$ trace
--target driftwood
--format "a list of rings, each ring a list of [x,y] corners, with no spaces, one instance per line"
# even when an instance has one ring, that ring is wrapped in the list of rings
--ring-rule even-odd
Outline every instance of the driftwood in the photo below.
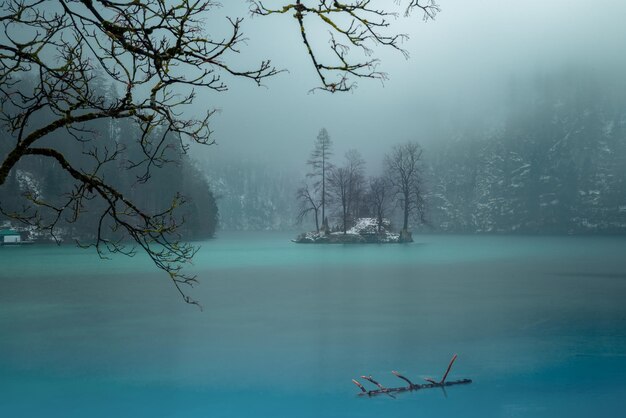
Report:
[[[379,389],[367,390],[357,379],[352,379],[352,381],[361,391],[358,396],[372,396],[384,394],[394,398],[393,394],[424,389],[437,388],[444,388],[450,386],[473,383],[471,379],[463,379],[451,381],[446,381],[453,364],[457,358],[456,353],[452,358],[441,380],[437,381],[436,380],[429,378],[424,379],[429,383],[420,384],[416,384],[401,374],[397,371],[392,371],[392,374],[408,383],[408,386],[388,388],[376,381],[371,375],[367,376],[361,376],[361,378],[377,386]]]

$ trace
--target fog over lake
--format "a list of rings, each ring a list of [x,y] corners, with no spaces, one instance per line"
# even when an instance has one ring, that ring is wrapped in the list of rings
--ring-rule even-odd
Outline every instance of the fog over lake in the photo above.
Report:
[[[453,139],[460,129],[479,128],[499,123],[506,112],[502,107],[514,84],[568,71],[584,71],[601,78],[603,83],[624,89],[622,73],[626,70],[626,60],[621,52],[626,46],[622,18],[626,13],[626,4],[616,0],[602,0],[587,8],[583,3],[563,0],[518,2],[493,0],[473,1],[451,0],[441,4],[442,11],[435,20],[424,23],[416,15],[411,18],[398,17],[397,28],[411,37],[401,45],[411,54],[407,61],[399,52],[376,48],[381,57],[381,69],[390,75],[383,87],[378,81],[360,80],[354,93],[345,95],[309,94],[309,90],[316,87],[316,80],[294,22],[284,16],[248,19],[243,26],[250,40],[243,56],[256,59],[271,58],[274,65],[290,70],[265,83],[267,87],[257,89],[244,82],[235,83],[228,93],[198,98],[199,104],[222,109],[214,120],[215,134],[219,147],[205,149],[209,157],[259,160],[284,165],[302,164],[319,129],[326,126],[335,142],[337,156],[352,148],[358,148],[373,165],[390,143],[415,140],[425,144]],[[245,9],[245,5],[226,4],[221,13],[235,15]],[[327,35],[325,29],[320,27],[319,36]]]

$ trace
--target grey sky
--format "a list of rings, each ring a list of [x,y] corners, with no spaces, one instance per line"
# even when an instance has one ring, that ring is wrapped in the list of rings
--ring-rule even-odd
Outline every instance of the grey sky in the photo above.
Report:
[[[398,52],[377,48],[376,53],[382,60],[381,69],[391,77],[383,86],[378,81],[360,80],[354,93],[330,94],[323,92],[309,93],[309,89],[316,86],[317,80],[293,18],[287,15],[261,18],[247,18],[243,28],[249,40],[241,55],[242,62],[270,58],[276,66],[290,70],[266,82],[267,88],[259,88],[243,80],[234,80],[228,93],[201,93],[197,102],[198,107],[216,107],[223,110],[212,120],[218,145],[201,151],[196,155],[210,154],[210,159],[240,158],[303,163],[320,128],[325,126],[330,133],[338,156],[350,148],[359,148],[374,170],[380,159],[376,155],[387,150],[391,144],[411,139],[426,142],[441,135],[447,126],[468,118],[488,123],[509,81],[570,67],[582,67],[587,70],[616,75],[623,69],[626,49],[626,2],[621,0],[602,0],[591,2],[579,0],[531,0],[522,2],[511,0],[440,0],[442,11],[435,21],[424,23],[417,14],[409,19],[400,18],[395,23],[398,31],[408,33],[411,39],[403,45],[412,54],[408,62]],[[245,13],[246,6],[243,1],[226,4],[222,13],[234,15]]]

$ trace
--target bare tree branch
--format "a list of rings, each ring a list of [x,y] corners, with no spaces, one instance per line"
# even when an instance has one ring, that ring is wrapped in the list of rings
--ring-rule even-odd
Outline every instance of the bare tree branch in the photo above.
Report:
[[[221,4],[212,0],[47,0],[5,0],[0,3],[0,127],[5,131],[0,158],[0,187],[13,177],[23,159],[36,158],[54,162],[61,172],[73,178],[73,186],[53,198],[28,193],[23,196],[21,210],[1,206],[0,211],[20,221],[47,230],[54,238],[59,222],[78,223],[88,207],[97,201],[98,219],[91,245],[104,257],[108,251],[134,255],[134,247],[125,244],[128,238],[145,251],[156,265],[167,272],[186,302],[193,303],[180,285],[192,285],[196,278],[182,274],[182,266],[190,262],[197,248],[181,242],[178,231],[183,221],[173,213],[186,199],[176,195],[170,205],[158,209],[141,207],[107,179],[104,173],[127,157],[125,147],[119,142],[103,141],[95,127],[104,121],[128,124],[133,132],[132,142],[141,151],[127,162],[139,184],[147,182],[156,170],[179,159],[192,143],[209,145],[214,143],[209,122],[215,110],[209,109],[194,118],[193,103],[199,91],[225,92],[233,79],[246,79],[257,85],[280,72],[268,59],[248,68],[240,68],[233,61],[245,39],[242,33],[243,18],[228,18],[226,33],[209,33],[206,20]],[[298,23],[303,43],[321,83],[320,89],[332,92],[348,91],[355,87],[354,78],[386,79],[386,74],[378,70],[378,59],[372,55],[377,45],[393,48],[407,56],[401,45],[406,36],[391,32],[391,21],[401,14],[420,9],[427,20],[433,18],[440,8],[433,0],[414,1],[376,8],[374,0],[296,0],[275,8],[267,8],[260,0],[249,0],[252,14],[260,16],[292,14]],[[320,208],[325,218],[325,173],[322,177],[322,198],[319,206],[310,189],[304,189],[300,195],[305,215]],[[91,163],[80,165],[68,155],[68,150],[84,151]],[[329,34],[327,38],[313,32],[312,25],[317,20]],[[320,54],[317,44],[320,38],[328,40],[329,51]],[[112,238],[110,232],[120,232],[122,237]],[[322,172],[328,170],[324,154]]]
[[[397,7],[389,6],[388,2],[383,6],[375,7],[376,1],[368,0],[355,0],[343,2],[334,0],[297,0],[279,7],[269,8],[260,0],[249,0],[252,14],[262,16],[279,15],[293,13],[293,17],[297,20],[303,43],[321,83],[317,89],[333,92],[352,90],[356,85],[352,78],[365,78],[376,79],[384,82],[387,78],[387,74],[378,70],[379,60],[372,57],[374,46],[392,47],[408,58],[408,53],[401,45],[409,37],[405,34],[391,32],[391,21],[397,19],[400,13]],[[435,0],[411,0],[404,8],[404,15],[408,17],[415,8],[421,10],[425,21],[435,18],[440,9]],[[318,50],[312,45],[311,38],[320,38],[319,34],[312,35],[314,23],[317,19],[328,32],[328,42],[331,59],[321,58],[329,54]],[[355,48],[361,52],[360,58],[355,58],[350,49]]]
[[[180,241],[177,231],[183,221],[174,217],[174,210],[185,201],[181,196],[176,196],[170,206],[156,211],[142,209],[121,193],[101,175],[102,169],[121,157],[122,148],[107,148],[92,127],[97,120],[128,120],[139,128],[138,144],[143,156],[128,165],[144,172],[137,177],[139,182],[148,181],[154,169],[176,160],[175,149],[185,151],[189,142],[213,144],[208,120],[214,112],[210,109],[200,119],[184,116],[196,96],[196,87],[222,92],[228,88],[225,77],[249,79],[257,84],[279,72],[266,60],[255,68],[241,69],[228,63],[244,40],[241,33],[242,19],[229,19],[230,34],[214,39],[204,30],[204,20],[219,4],[211,0],[171,2],[163,0],[128,1],[59,0],[53,1],[25,0],[9,0],[0,3],[0,123],[8,134],[9,150],[0,158],[0,185],[4,184],[10,173],[23,158],[30,156],[53,160],[76,181],[75,189],[66,192],[62,201],[53,202],[40,196],[26,195],[23,211],[11,211],[10,216],[53,233],[59,221],[76,222],[84,212],[86,201],[99,200],[103,205],[92,244],[102,257],[106,252],[135,253],[121,239],[109,239],[106,230],[119,231],[145,251],[156,265],[167,272],[186,302],[193,303],[180,286],[195,283],[195,278],[181,273],[182,266],[190,261],[197,249]],[[75,167],[64,154],[67,144],[52,144],[45,139],[62,132],[67,134],[67,142],[75,141],[77,150],[93,144],[85,154],[94,162],[88,167]],[[105,82],[114,94],[107,96],[97,86]]]

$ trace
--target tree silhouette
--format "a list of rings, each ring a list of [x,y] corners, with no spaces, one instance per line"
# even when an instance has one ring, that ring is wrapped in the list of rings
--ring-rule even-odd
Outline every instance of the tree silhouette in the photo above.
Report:
[[[415,214],[420,215],[422,222],[424,218],[424,205],[422,185],[420,170],[420,165],[422,157],[422,149],[416,142],[409,142],[404,144],[394,146],[390,154],[386,155],[385,160],[387,179],[392,190],[403,213],[403,220],[402,237],[406,240],[411,240],[408,228],[409,218]]]
[[[371,212],[375,217],[377,221],[377,228],[379,233],[382,231],[384,219],[388,208],[391,193],[389,190],[388,179],[383,176],[379,177],[370,178],[369,185],[369,191],[367,197]]]
[[[333,0],[318,0],[312,1],[300,0],[274,8],[267,8],[261,0],[251,0],[253,14],[265,16],[279,14],[293,13],[293,17],[297,20],[303,42],[321,83],[317,89],[333,92],[352,90],[356,85],[352,78],[369,78],[383,81],[387,79],[387,73],[378,70],[379,60],[372,57],[374,45],[382,45],[396,49],[408,58],[408,52],[399,45],[409,36],[392,32],[390,19],[396,19],[401,11],[408,16],[414,9],[422,10],[424,20],[434,19],[440,8],[435,0],[412,0],[401,10],[397,7],[400,2],[396,2],[396,6],[388,4],[384,7],[376,7],[371,0],[355,0],[344,2]],[[330,50],[321,52],[312,45],[311,40],[315,23],[319,23],[329,34],[328,43]],[[351,46],[362,52],[362,58],[356,59],[351,54]]]
[[[103,173],[124,158],[124,146],[98,137],[98,123],[104,121],[127,121],[136,127],[138,134],[133,139],[142,151],[128,164],[141,173],[136,180],[139,186],[150,178],[155,170],[173,161],[193,143],[213,144],[209,120],[215,111],[209,110],[199,119],[186,115],[200,89],[224,92],[232,79],[243,78],[258,84],[280,72],[268,59],[251,68],[239,68],[232,59],[245,41],[241,29],[243,18],[228,18],[229,33],[209,33],[205,21],[220,4],[211,0],[132,0],[115,1],[95,0],[7,0],[0,3],[0,118],[9,145],[0,157],[0,187],[13,178],[10,173],[23,158],[40,157],[55,162],[55,167],[75,182],[75,188],[64,192],[63,199],[44,200],[37,196],[24,195],[20,211],[13,210],[13,202],[0,202],[3,213],[23,222],[52,231],[59,220],[77,221],[81,216],[87,201],[97,200],[102,203],[94,239],[91,243],[103,257],[108,252],[134,253],[134,247],[106,237],[105,229],[121,231],[147,253],[157,266],[167,272],[185,301],[195,303],[180,287],[195,283],[195,277],[182,273],[182,266],[192,259],[197,248],[181,241],[179,233],[180,221],[174,210],[186,201],[182,195],[176,196],[168,206],[156,211],[142,208],[106,179]],[[339,1],[319,0],[288,3],[276,9],[268,9],[259,1],[251,0],[251,13],[262,16],[291,13],[298,23],[303,42],[321,83],[320,89],[332,92],[351,90],[355,85],[351,77],[385,79],[386,75],[377,70],[378,60],[371,55],[375,45],[389,46],[407,54],[399,45],[406,35],[392,33],[389,18],[421,8],[425,19],[432,18],[439,9],[434,0],[416,1],[374,9],[370,0]],[[329,61],[310,45],[311,36],[328,36],[332,57]],[[69,150],[83,150],[92,161],[89,165],[75,163]],[[313,18],[321,20],[331,35],[311,35]],[[366,58],[354,61],[349,47],[358,48]],[[110,94],[102,93],[102,85],[107,86]]]
[[[320,228],[319,215],[321,204],[314,192],[312,192],[308,184],[305,183],[304,185],[300,187],[297,191],[297,199],[300,203],[300,208],[298,212],[297,218],[297,222],[300,224],[309,213],[313,213],[316,227],[316,231],[319,232]]]

